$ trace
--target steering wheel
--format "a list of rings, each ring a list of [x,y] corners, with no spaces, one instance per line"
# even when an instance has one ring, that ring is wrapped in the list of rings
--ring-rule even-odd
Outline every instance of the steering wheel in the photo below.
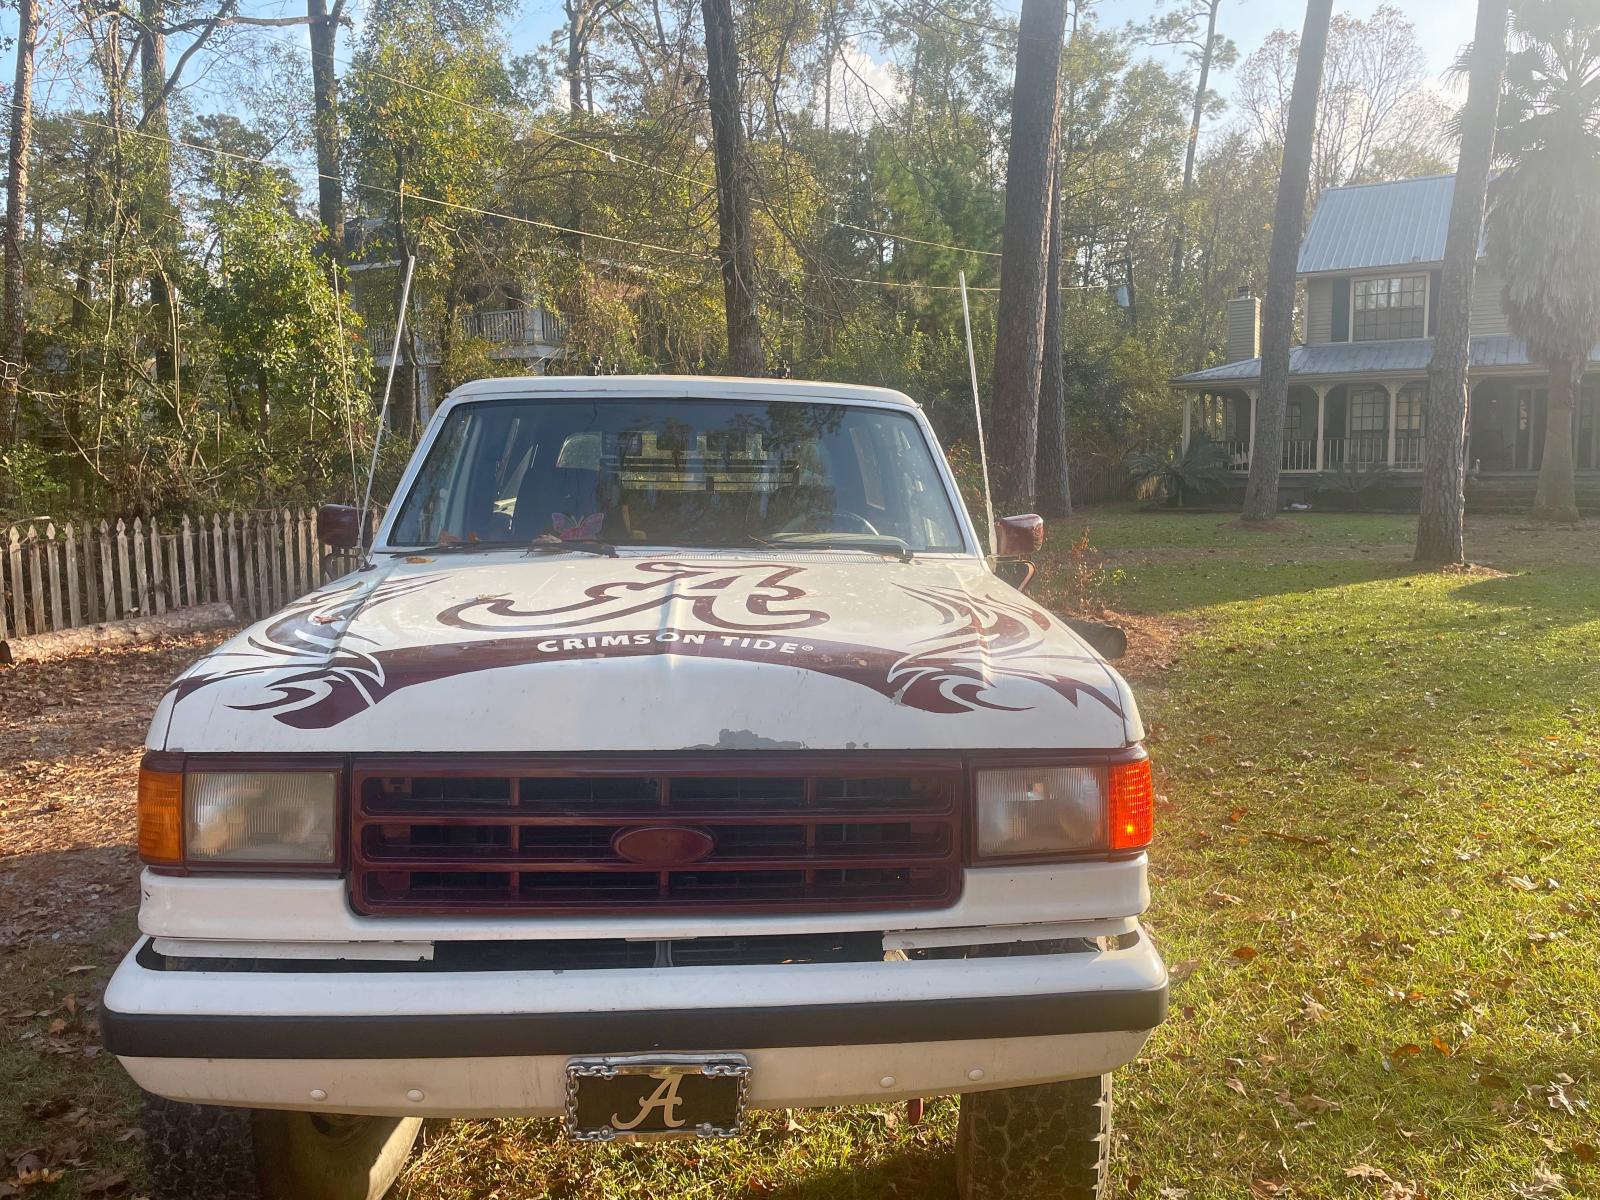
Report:
[[[797,517],[785,525],[780,532],[799,534],[834,533],[846,533],[882,536],[875,526],[863,516],[848,510],[836,510],[819,521],[809,516]]]

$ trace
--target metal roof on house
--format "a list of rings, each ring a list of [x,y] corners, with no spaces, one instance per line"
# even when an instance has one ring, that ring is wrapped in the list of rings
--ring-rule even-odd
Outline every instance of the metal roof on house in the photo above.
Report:
[[[1432,356],[1433,342],[1430,338],[1405,340],[1311,344],[1292,347],[1290,358],[1291,378],[1425,374]],[[1542,366],[1529,360],[1523,341],[1507,335],[1476,336],[1471,339],[1471,370],[1536,369]],[[1260,377],[1260,358],[1256,358],[1223,364],[1172,379],[1172,384],[1190,387],[1210,384],[1235,385],[1257,381]],[[1600,363],[1600,344],[1590,355],[1591,363]]]
[[[1325,189],[1320,195],[1310,226],[1302,243],[1297,269],[1300,275],[1414,264],[1434,264],[1443,260],[1455,176],[1445,175]]]

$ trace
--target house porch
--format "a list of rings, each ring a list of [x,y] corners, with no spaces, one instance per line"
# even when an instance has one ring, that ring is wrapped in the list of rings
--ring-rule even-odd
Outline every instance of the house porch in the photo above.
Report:
[[[1294,383],[1290,386],[1280,469],[1286,474],[1309,476],[1380,464],[1396,472],[1420,472],[1423,463],[1425,379],[1415,378],[1327,380]],[[1548,394],[1544,376],[1482,376],[1470,382],[1468,469],[1479,475],[1536,474],[1542,457]],[[1183,388],[1183,449],[1202,436],[1221,446],[1236,474],[1247,474],[1254,450],[1259,387]],[[1600,473],[1600,379],[1586,383],[1575,415],[1574,446],[1578,471]]]

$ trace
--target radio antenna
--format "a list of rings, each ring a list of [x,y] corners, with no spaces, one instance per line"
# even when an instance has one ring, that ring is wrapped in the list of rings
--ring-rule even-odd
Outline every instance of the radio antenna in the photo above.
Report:
[[[392,389],[408,307],[409,295],[416,256],[408,255],[385,385],[369,466],[369,471],[362,500],[358,510],[358,539],[365,541],[372,488],[382,439],[385,430]]]
[[[959,278],[964,321],[966,346],[977,436],[978,454],[982,476],[986,521],[986,537],[991,558],[996,554],[995,535],[995,520],[987,461],[978,381],[972,333],[966,278],[964,270],[959,272]]]

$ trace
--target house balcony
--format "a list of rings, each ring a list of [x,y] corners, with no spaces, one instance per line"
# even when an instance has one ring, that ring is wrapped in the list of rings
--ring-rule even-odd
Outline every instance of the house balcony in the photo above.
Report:
[[[457,319],[458,336],[488,342],[490,358],[542,361],[559,356],[564,347],[565,325],[559,316],[542,307],[521,307],[511,309],[461,313]],[[377,366],[384,369],[389,365],[395,334],[393,322],[369,324],[366,336]],[[433,365],[438,363],[438,347],[429,339],[418,340],[416,352],[419,364]]]

